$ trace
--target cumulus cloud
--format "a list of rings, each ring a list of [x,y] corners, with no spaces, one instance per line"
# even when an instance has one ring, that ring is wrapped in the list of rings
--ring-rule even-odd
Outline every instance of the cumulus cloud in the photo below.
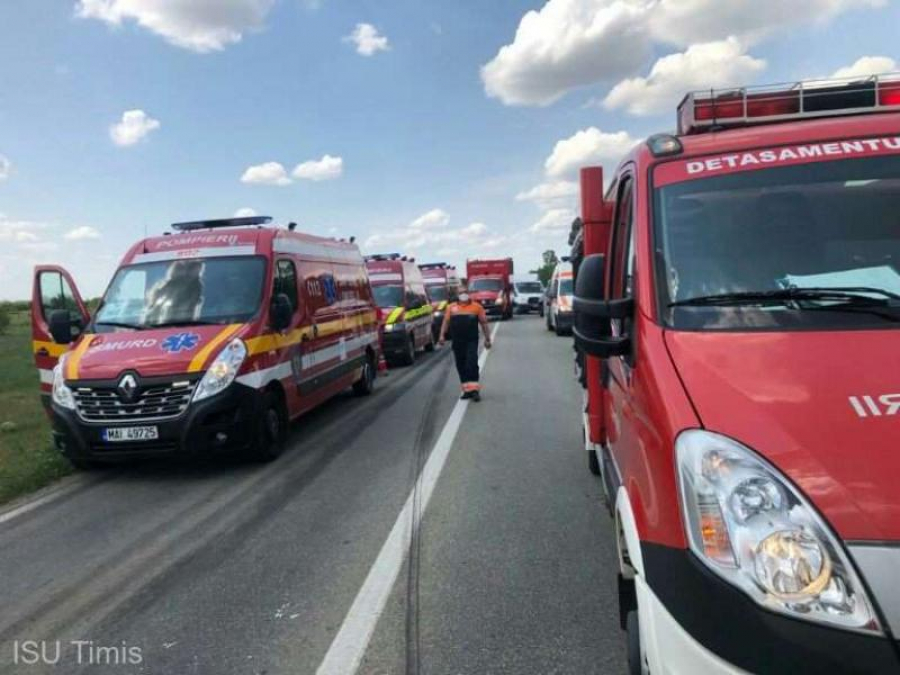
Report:
[[[390,50],[390,44],[387,37],[379,33],[378,29],[374,25],[367,23],[358,23],[353,31],[350,35],[344,37],[342,41],[353,43],[356,47],[357,53],[368,58],[380,51],[386,51]]]
[[[685,52],[668,55],[657,60],[647,77],[630,78],[619,82],[606,97],[603,104],[607,109],[624,109],[632,115],[644,116],[674,111],[678,103],[687,91],[704,88],[714,88],[740,84],[749,84],[766,66],[765,61],[754,58],[744,53],[744,47],[736,37],[730,37],[722,41],[692,45]]]
[[[292,181],[288,176],[284,166],[278,162],[271,161],[262,164],[250,166],[246,169],[241,177],[241,182],[251,184],[260,184],[282,186],[289,185]]]
[[[441,209],[437,208],[429,211],[423,214],[412,221],[409,226],[410,230],[421,231],[421,230],[448,226],[450,218],[449,215]]]
[[[545,162],[545,174],[551,178],[575,178],[580,168],[594,164],[604,164],[618,161],[639,142],[624,131],[606,134],[595,127],[589,127],[557,142],[552,152]]]
[[[884,6],[887,0],[804,0],[802,8],[782,0],[597,0],[549,0],[541,9],[527,12],[521,19],[512,42],[500,48],[495,57],[482,67],[481,74],[486,94],[508,105],[550,105],[572,89],[600,83],[611,83],[631,75],[643,64],[656,45],[663,44],[684,47],[697,43],[720,41],[733,35],[747,43],[762,39],[775,30],[803,23],[828,20],[847,10]]]
[[[575,220],[575,212],[570,209],[551,209],[543,214],[538,221],[528,229],[536,234],[542,234],[557,235],[569,232],[572,226],[572,221]]]
[[[9,176],[12,170],[12,164],[8,158],[1,154],[0,155],[0,181],[6,180]]]
[[[275,0],[79,0],[75,9],[76,17],[99,20],[113,26],[120,26],[124,23],[131,21],[162,37],[174,45],[200,53],[222,50],[228,45],[239,42],[245,33],[261,29]]]
[[[85,240],[92,240],[99,239],[101,235],[97,229],[90,226],[79,226],[67,232],[63,235],[64,239],[72,241]]]
[[[340,157],[334,157],[326,154],[319,160],[309,160],[297,165],[293,170],[292,174],[295,178],[314,181],[332,180],[341,176],[343,171],[343,159]]]
[[[571,203],[579,193],[579,186],[576,181],[562,180],[544,182],[535,186],[529,190],[521,192],[516,195],[516,201],[528,201],[536,204],[542,208],[548,209],[561,203]]]
[[[860,58],[851,65],[839,69],[831,75],[835,78],[860,78],[893,72],[897,70],[897,63],[893,58],[882,56],[865,56]]]
[[[120,121],[110,126],[109,131],[112,142],[121,147],[131,146],[139,142],[152,132],[160,127],[160,122],[147,115],[142,109],[124,111]]]
[[[257,215],[257,213],[254,209],[247,207],[242,207],[235,212],[233,217],[237,218],[248,217],[252,217]]]
[[[506,238],[498,234],[492,234],[486,224],[477,221],[458,228],[450,227],[450,216],[441,209],[433,209],[415,218],[405,226],[390,231],[380,232],[369,237],[364,244],[367,249],[373,250],[386,246],[397,247],[408,253],[419,254],[424,253],[440,255],[463,248],[467,250],[492,248],[500,245]]]

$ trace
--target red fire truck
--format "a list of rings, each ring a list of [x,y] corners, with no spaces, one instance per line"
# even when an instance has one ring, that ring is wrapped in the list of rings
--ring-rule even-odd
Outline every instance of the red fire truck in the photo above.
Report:
[[[431,304],[433,312],[432,332],[434,339],[438,339],[447,304],[453,300],[458,292],[460,282],[455,267],[443,262],[419,265],[424,281],[426,293]]]
[[[263,227],[271,218],[254,217],[175,224],[171,235],[147,238],[128,250],[93,317],[89,315],[70,274],[58,266],[40,266],[35,269],[32,310],[33,351],[56,445],[78,468],[104,461],[151,455],[202,453],[223,449],[249,448],[257,459],[272,460],[282,451],[289,421],[350,386],[361,396],[373,390],[378,360],[376,310],[362,257],[354,244],[296,233],[291,229]]]
[[[900,673],[900,451],[900,363],[896,356],[900,327],[900,76],[688,94],[678,109],[678,135],[652,135],[619,164],[604,195],[602,168],[585,168],[581,175],[583,229],[576,254],[575,331],[577,348],[587,357],[582,379],[587,388],[584,424],[590,468],[601,475],[619,544],[620,609],[632,673]]]
[[[481,304],[489,316],[498,316],[504,320],[512,318],[514,310],[512,299],[513,258],[498,259],[467,260],[467,286],[470,296]]]

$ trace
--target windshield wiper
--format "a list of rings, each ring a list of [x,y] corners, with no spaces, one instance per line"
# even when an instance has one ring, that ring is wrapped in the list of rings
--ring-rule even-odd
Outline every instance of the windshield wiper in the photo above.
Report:
[[[99,325],[123,328],[135,330],[143,330],[145,326],[130,323],[113,321],[103,321],[97,320],[94,325]]]
[[[163,322],[152,324],[147,324],[146,328],[156,329],[161,328],[190,326],[201,325],[222,325],[223,322],[203,320],[172,320],[174,321]]]
[[[900,295],[884,289],[869,287],[792,287],[782,289],[763,291],[744,291],[693,297],[669,303],[669,307],[686,306],[730,306],[811,302],[835,302],[846,306],[869,307],[892,306],[891,300],[900,300]],[[883,297],[873,298],[871,295],[879,295]]]

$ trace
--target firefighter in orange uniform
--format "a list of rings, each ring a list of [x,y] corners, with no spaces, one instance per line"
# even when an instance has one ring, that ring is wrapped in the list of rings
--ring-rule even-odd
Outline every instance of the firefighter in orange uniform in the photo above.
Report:
[[[443,346],[449,333],[455,360],[462,387],[462,399],[480,400],[480,392],[478,358],[479,328],[483,331],[486,349],[491,349],[491,338],[484,308],[477,302],[471,299],[466,289],[461,289],[457,301],[448,306],[441,329],[439,343]]]

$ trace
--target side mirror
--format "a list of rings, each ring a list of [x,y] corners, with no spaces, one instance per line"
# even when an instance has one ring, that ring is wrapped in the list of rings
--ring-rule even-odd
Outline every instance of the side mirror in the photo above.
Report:
[[[285,293],[277,293],[272,300],[270,311],[270,321],[272,328],[281,333],[290,326],[294,311],[294,308],[290,299]]]
[[[60,344],[70,344],[73,340],[73,322],[69,310],[55,310],[50,314],[49,321],[49,331],[55,343]]]
[[[588,255],[582,262],[576,280],[573,307],[575,313],[573,331],[576,347],[589,355],[601,358],[627,355],[631,348],[630,336],[625,335],[613,337],[611,333],[610,320],[628,318],[634,314],[634,299],[606,300],[604,287],[605,257],[601,254]]]

